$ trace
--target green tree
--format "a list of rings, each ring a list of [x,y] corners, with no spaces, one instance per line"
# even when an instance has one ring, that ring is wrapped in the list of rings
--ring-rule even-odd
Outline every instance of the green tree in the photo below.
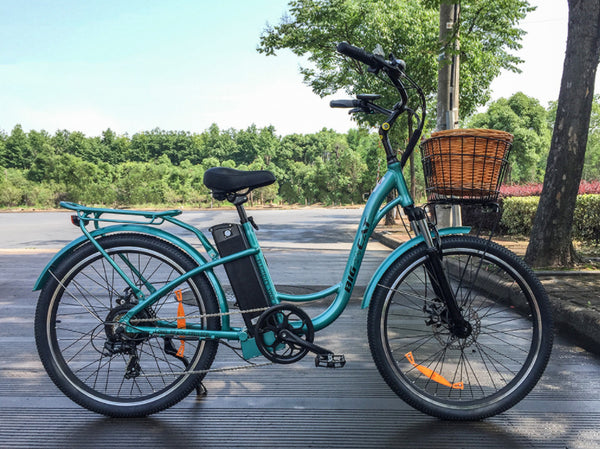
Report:
[[[31,150],[29,164],[33,159],[46,145],[50,145],[51,136],[44,130],[40,131],[30,130],[27,136],[29,140],[29,144]]]
[[[491,103],[486,112],[475,115],[466,121],[467,127],[494,129],[506,131],[514,135],[514,139],[510,157],[511,161],[511,168],[507,178],[507,182],[523,183],[543,180],[544,166],[550,145],[551,129],[548,123],[546,110],[540,105],[539,101],[518,91],[508,99],[502,98]]]
[[[116,165],[125,161],[128,160],[131,144],[131,140],[125,135],[118,135],[109,128],[107,130],[103,131],[100,139],[98,151],[99,160],[108,163],[112,165]]]
[[[169,192],[168,185],[170,163],[163,158],[157,161],[151,162],[127,162],[118,166],[116,173],[116,201],[120,204],[130,205],[153,204],[163,204]]]
[[[235,151],[231,158],[238,164],[249,164],[257,158],[261,150],[259,140],[259,132],[257,129],[256,125],[253,124],[245,130],[239,131],[235,133]]]
[[[305,56],[307,61],[300,69],[306,83],[321,97],[343,89],[352,94],[370,92],[382,94],[381,104],[390,107],[397,101],[397,94],[391,86],[375,77],[366,75],[366,66],[336,53],[335,47],[338,42],[345,41],[371,51],[378,45],[407,61],[407,72],[417,80],[432,102],[437,86],[437,59],[443,48],[452,42],[438,43],[439,11],[440,0],[398,0],[394,2],[387,0],[291,0],[289,4],[289,13],[279,25],[267,27],[261,36],[258,51],[267,55],[274,55],[278,50],[289,49],[299,56]],[[462,0],[461,15],[456,31],[460,33],[461,71],[461,113],[464,117],[489,99],[489,87],[492,80],[504,69],[515,71],[520,60],[509,52],[520,48],[520,40],[524,32],[516,25],[531,9],[528,2],[523,0]],[[376,119],[369,117],[358,117],[373,124]]]
[[[31,161],[32,149],[27,135],[23,130],[20,124],[16,124],[10,135],[6,139],[4,143],[4,149],[3,160],[0,160],[0,165],[9,168],[26,169]]]
[[[5,144],[6,142],[7,136],[4,131],[0,128],[0,167],[4,164],[6,156],[5,152],[6,152]]]
[[[217,125],[213,123],[208,130],[203,133],[204,145],[204,157],[214,157],[221,161],[231,159],[238,151],[237,149],[233,130],[221,131]]]
[[[57,168],[59,163],[59,159],[53,147],[49,144],[44,144],[42,148],[37,153],[27,174],[27,178],[32,181],[38,183],[54,181],[58,181],[58,175]]]
[[[582,179],[589,181],[594,180],[600,180],[600,95],[595,95],[590,120],[589,131],[583,171],[582,175]]]
[[[96,160],[96,156],[94,154],[92,150],[91,140],[87,138],[83,133],[78,131],[75,131],[70,133],[66,143],[66,152],[71,155],[76,156],[86,161],[92,161]]]
[[[595,94],[591,111],[587,144],[582,175],[582,179],[587,181],[600,180],[600,94]],[[551,126],[555,124],[557,111],[557,102],[553,100],[550,104],[548,111],[548,121]]]

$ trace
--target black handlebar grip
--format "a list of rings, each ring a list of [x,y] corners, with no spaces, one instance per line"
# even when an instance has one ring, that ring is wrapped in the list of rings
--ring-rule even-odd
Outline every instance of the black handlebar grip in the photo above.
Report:
[[[337,45],[337,51],[340,53],[350,57],[372,67],[376,68],[380,66],[380,63],[374,55],[365,51],[365,50],[351,45],[346,42],[342,42]]]
[[[330,107],[333,108],[352,108],[360,106],[360,101],[358,100],[331,100],[330,103]]]

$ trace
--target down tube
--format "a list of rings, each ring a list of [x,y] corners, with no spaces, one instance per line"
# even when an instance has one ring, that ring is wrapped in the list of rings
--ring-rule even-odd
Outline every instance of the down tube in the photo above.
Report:
[[[408,191],[399,162],[389,166],[387,171],[372,193],[365,206],[343,276],[340,289],[335,299],[328,309],[313,319],[314,328],[318,331],[333,323],[341,314],[347,305],[353,291],[359,272],[369,239],[378,223],[388,210],[396,205],[407,206],[414,203]],[[387,196],[395,187],[400,195],[392,202],[380,210],[381,205],[386,201]]]

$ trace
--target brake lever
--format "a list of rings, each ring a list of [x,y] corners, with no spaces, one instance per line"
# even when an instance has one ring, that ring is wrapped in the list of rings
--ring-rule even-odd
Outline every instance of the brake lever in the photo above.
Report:
[[[360,113],[373,114],[374,112],[375,111],[370,108],[364,107],[356,107],[358,108],[354,108],[349,111],[348,114]]]

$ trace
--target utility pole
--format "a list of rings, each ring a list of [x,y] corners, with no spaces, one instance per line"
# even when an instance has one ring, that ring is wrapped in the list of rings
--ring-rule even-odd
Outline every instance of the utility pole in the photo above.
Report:
[[[442,51],[439,56],[437,106],[437,131],[454,129],[458,126],[459,114],[459,72],[460,64],[458,32],[458,25],[460,10],[459,4],[452,1],[443,1],[440,6],[439,39]],[[459,205],[441,205],[436,207],[436,212],[438,224],[445,227],[450,226],[462,226],[461,209]]]
[[[437,130],[455,129],[458,123],[459,99],[459,71],[460,63],[458,33],[458,23],[460,11],[460,6],[456,3],[446,2],[442,2],[440,6],[440,14],[439,39],[442,46],[442,51],[439,57],[438,80],[437,107]]]

